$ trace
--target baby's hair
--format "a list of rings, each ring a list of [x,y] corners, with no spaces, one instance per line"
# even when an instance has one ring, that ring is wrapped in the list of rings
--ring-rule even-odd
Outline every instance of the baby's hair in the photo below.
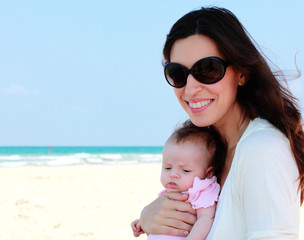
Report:
[[[181,126],[177,127],[167,141],[168,142],[179,143],[188,141],[196,143],[200,143],[206,146],[211,155],[210,164],[214,169],[214,175],[219,179],[224,165],[226,154],[227,148],[227,144],[223,140],[219,133],[212,126],[206,127],[198,127],[193,124],[190,120],[186,120]]]

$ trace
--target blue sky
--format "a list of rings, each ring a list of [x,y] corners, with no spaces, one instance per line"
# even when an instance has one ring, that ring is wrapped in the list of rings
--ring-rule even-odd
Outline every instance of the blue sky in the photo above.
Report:
[[[268,0],[246,1],[237,0],[221,1],[195,1],[173,0],[164,1],[158,0],[150,1],[56,0],[49,1],[17,0],[15,1],[0,1],[0,107],[1,111],[0,130],[0,146],[37,145],[69,145],[162,145],[177,123],[187,118],[174,96],[172,88],[165,82],[161,63],[162,57],[161,53],[165,38],[173,23],[183,15],[202,6],[214,5],[228,8],[237,16],[268,57],[283,70],[292,76],[295,70],[294,57],[297,53],[297,66],[304,71],[304,20],[303,16],[304,4],[303,0],[287,1]],[[303,76],[290,82],[290,87],[304,106],[303,86],[304,80]]]

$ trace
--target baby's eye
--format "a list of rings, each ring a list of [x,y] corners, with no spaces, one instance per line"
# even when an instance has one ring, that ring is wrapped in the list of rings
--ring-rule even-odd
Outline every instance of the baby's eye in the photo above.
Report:
[[[184,169],[183,171],[187,173],[192,171]]]
[[[170,170],[171,168],[170,167],[166,167],[165,170]]]

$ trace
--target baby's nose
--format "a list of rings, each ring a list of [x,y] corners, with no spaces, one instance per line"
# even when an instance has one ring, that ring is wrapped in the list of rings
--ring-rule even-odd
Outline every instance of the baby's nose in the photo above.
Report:
[[[179,178],[179,174],[176,172],[171,172],[170,175],[171,178]]]

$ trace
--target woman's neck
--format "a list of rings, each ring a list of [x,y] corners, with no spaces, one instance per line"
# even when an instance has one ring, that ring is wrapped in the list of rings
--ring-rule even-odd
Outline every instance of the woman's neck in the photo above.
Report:
[[[222,174],[221,179],[221,185],[222,187],[224,183],[229,172],[235,152],[235,149],[240,139],[247,127],[250,121],[249,117],[244,114],[239,106],[236,103],[232,110],[228,113],[222,121],[215,124],[214,123],[214,127],[218,130],[221,135],[227,142],[227,151],[225,163]]]
[[[229,151],[234,150],[236,146],[242,135],[246,129],[248,125],[250,120],[248,116],[245,115],[238,104],[236,103],[230,111],[223,117],[221,121],[217,122],[214,126],[219,132],[222,137],[227,141],[227,150]]]

